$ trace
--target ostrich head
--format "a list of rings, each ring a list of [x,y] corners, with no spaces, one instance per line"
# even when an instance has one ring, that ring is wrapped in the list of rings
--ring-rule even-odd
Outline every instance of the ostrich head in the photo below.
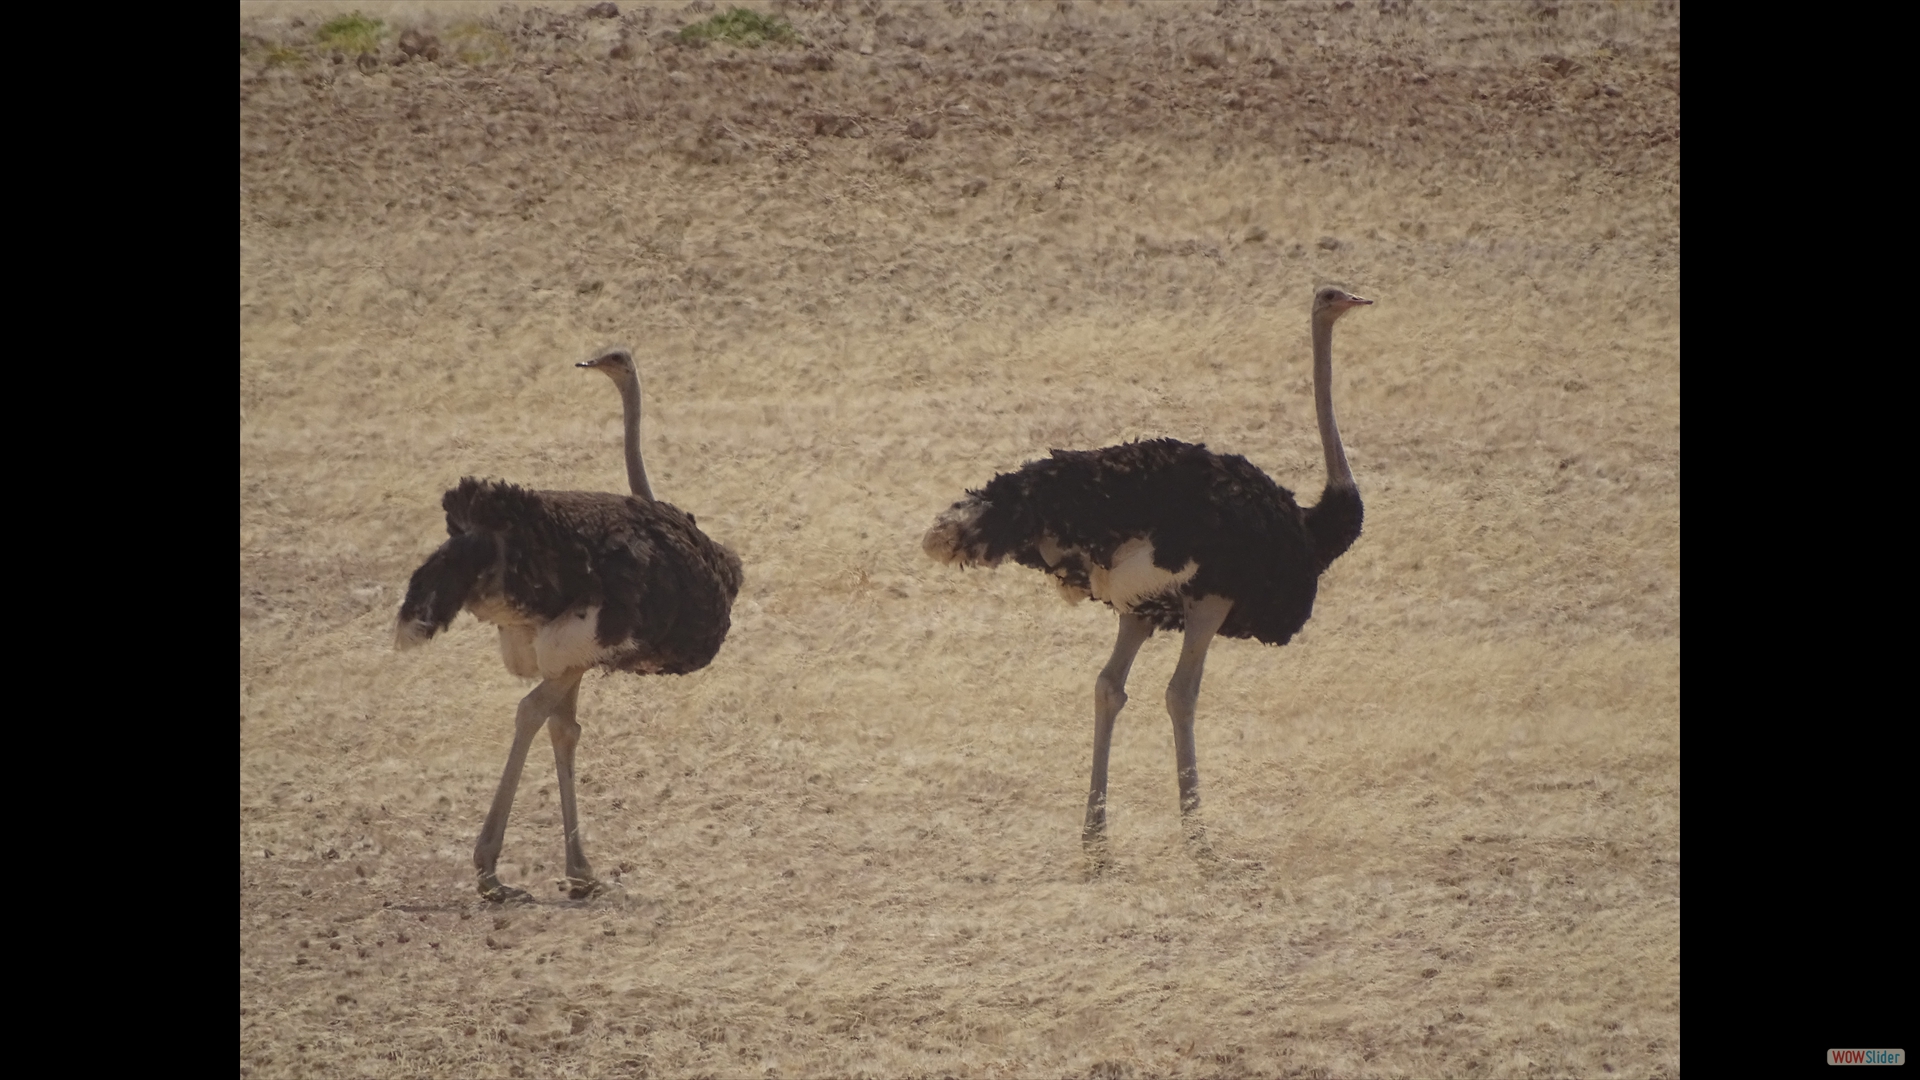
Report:
[[[576,367],[598,370],[610,377],[617,383],[623,383],[637,374],[631,354],[627,349],[617,347],[603,350],[601,354],[591,360],[579,363]]]
[[[615,384],[621,397],[624,427],[624,448],[631,493],[650,502],[654,499],[643,464],[640,447],[641,395],[639,380],[631,352],[623,347],[610,347],[601,350],[595,358],[579,363],[577,367],[597,370],[607,375]]]
[[[1370,305],[1374,301],[1353,295],[1338,287],[1328,286],[1316,291],[1312,311],[1313,319],[1317,322],[1323,320],[1330,323],[1356,306]]]

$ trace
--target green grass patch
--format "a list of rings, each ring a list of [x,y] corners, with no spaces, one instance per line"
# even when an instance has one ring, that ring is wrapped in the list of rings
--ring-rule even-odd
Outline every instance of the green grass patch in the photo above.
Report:
[[[368,18],[357,11],[350,14],[337,17],[323,24],[318,30],[317,38],[321,45],[354,54],[376,52],[383,33],[382,20]]]
[[[267,68],[290,64],[303,63],[307,58],[295,47],[277,42],[272,42],[254,35],[243,34],[240,39],[240,55],[242,59],[252,56],[263,57]]]
[[[476,64],[505,60],[511,53],[511,41],[502,33],[477,21],[464,20],[451,25],[443,35],[452,54],[463,63]]]
[[[789,43],[797,38],[789,22],[776,17],[768,17],[744,8],[734,8],[722,13],[716,14],[701,22],[690,24],[680,30],[678,36],[683,43],[721,42],[751,48],[770,42]]]

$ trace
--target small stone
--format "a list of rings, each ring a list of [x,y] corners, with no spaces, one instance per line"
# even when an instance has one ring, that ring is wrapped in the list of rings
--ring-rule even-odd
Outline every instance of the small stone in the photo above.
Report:
[[[439,42],[435,36],[424,33],[417,29],[408,29],[401,34],[398,45],[401,52],[410,57],[420,57],[425,56],[430,59],[437,58]]]

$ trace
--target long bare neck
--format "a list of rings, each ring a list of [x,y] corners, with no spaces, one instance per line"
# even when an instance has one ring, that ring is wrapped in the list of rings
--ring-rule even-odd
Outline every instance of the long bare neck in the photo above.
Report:
[[[616,380],[623,403],[625,451],[625,458],[631,493],[652,502],[654,498],[641,457],[640,442],[641,395],[637,374],[630,373],[624,378]]]
[[[1331,344],[1334,318],[1315,316],[1312,323],[1314,359],[1313,375],[1316,410],[1326,463],[1328,488],[1355,489],[1354,480],[1345,455],[1332,404],[1332,370]]]

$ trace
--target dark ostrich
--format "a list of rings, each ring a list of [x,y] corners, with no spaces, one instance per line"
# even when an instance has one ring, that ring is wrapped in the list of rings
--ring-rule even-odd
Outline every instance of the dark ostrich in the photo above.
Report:
[[[573,757],[580,731],[576,710],[580,680],[590,668],[646,674],[681,674],[704,668],[718,652],[730,628],[730,609],[743,580],[738,556],[700,531],[692,515],[652,498],[639,451],[640,398],[637,372],[627,350],[613,350],[579,366],[606,372],[622,393],[626,460],[632,494],[533,491],[500,481],[466,478],[443,496],[449,539],[414,572],[396,622],[396,647],[404,649],[424,643],[446,628],[462,608],[499,628],[501,655],[510,673],[543,680],[519,703],[512,749],[474,853],[480,894],[492,901],[529,899],[527,892],[500,884],[495,868],[529,744],[544,723],[549,726],[561,796],[569,896],[581,900],[600,891],[581,844],[574,789]]]
[[[1202,858],[1212,858],[1201,819],[1193,724],[1206,653],[1216,634],[1283,646],[1311,616],[1319,575],[1361,535],[1363,508],[1341,444],[1331,401],[1332,325],[1344,312],[1373,302],[1329,286],[1316,292],[1312,309],[1315,401],[1328,478],[1319,503],[1308,508],[1241,456],[1216,454],[1201,446],[1164,438],[1086,451],[1052,450],[1052,456],[998,476],[944,512],[922,541],[927,554],[940,562],[994,567],[1008,558],[1051,575],[1068,598],[1102,600],[1119,613],[1119,634],[1112,655],[1096,680],[1094,760],[1082,842],[1097,864],[1103,863],[1107,767],[1114,720],[1127,699],[1124,687],[1136,652],[1156,628],[1185,631],[1180,659],[1165,694],[1175,736],[1181,812],[1190,846]]]

